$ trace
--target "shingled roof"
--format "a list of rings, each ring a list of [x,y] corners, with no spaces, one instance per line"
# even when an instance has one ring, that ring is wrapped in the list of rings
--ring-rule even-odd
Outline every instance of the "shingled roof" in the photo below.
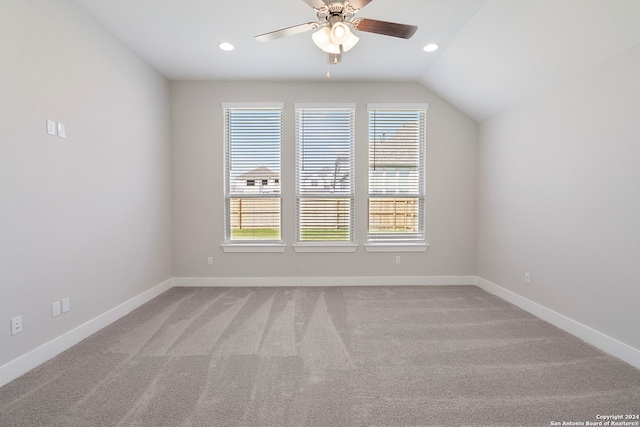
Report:
[[[416,142],[420,131],[418,121],[414,122],[408,122],[393,135],[383,140],[376,139],[370,148],[371,151],[369,156],[371,168],[399,168],[418,167],[419,163],[419,146]]]
[[[258,167],[239,176],[238,177],[239,180],[255,180],[274,179],[278,179],[280,175],[272,171],[266,167]]]

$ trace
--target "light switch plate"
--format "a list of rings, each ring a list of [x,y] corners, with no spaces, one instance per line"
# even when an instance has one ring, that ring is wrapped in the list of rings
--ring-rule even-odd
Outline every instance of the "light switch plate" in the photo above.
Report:
[[[57,301],[52,303],[52,317],[56,317],[60,315],[61,313],[61,306],[60,301]]]
[[[56,122],[52,120],[48,120],[46,121],[47,125],[47,133],[50,135],[56,135]]]
[[[57,126],[58,137],[65,138],[66,136],[66,129],[64,124],[62,123],[58,123]]]

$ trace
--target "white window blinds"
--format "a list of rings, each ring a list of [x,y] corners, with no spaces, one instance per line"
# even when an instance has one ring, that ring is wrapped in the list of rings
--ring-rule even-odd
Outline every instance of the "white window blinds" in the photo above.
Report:
[[[355,107],[350,105],[326,107],[296,105],[297,193],[297,238],[299,242],[344,241],[353,241],[354,171],[354,127]]]
[[[278,104],[254,108],[223,105],[225,125],[225,234],[227,242],[242,241],[281,241],[281,175],[282,141],[282,106]]]
[[[425,204],[425,126],[426,108],[391,108],[383,106],[368,106],[369,124],[369,168],[368,239],[372,241],[424,241]]]

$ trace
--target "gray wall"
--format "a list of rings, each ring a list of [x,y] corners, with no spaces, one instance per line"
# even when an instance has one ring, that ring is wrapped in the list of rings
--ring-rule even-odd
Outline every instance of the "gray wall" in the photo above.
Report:
[[[579,76],[523,104],[481,124],[478,154],[478,276],[490,281],[640,350],[640,311],[637,306],[640,299],[640,77],[640,45]],[[528,285],[523,281],[525,272],[532,273],[532,283]]]
[[[2,0],[0,8],[0,320],[0,366],[88,321],[171,277],[171,192],[169,116],[169,83],[69,1]],[[55,318],[51,318],[51,303],[64,297],[71,297],[72,311]],[[64,123],[68,134],[65,139],[45,134],[46,118]],[[9,318],[23,315],[24,331],[16,336],[9,335]]]
[[[466,116],[417,83],[339,83],[333,82],[261,83],[171,82],[173,186],[174,207],[173,216],[173,271],[175,277],[239,277],[408,276],[475,275],[476,162],[477,124]],[[367,122],[366,103],[371,102],[409,102],[428,103],[427,122],[427,241],[431,246],[426,253],[402,253],[402,265],[395,265],[395,254],[367,253],[361,245],[355,254],[295,253],[289,244],[295,242],[295,150],[294,107],[295,102],[333,102],[356,103],[356,242],[363,244],[366,235],[367,189]],[[224,239],[223,212],[223,137],[222,102],[253,102],[285,102],[283,122],[283,238],[289,245],[285,253],[269,254],[223,253],[220,246]],[[207,256],[214,256],[214,266],[207,266]]]

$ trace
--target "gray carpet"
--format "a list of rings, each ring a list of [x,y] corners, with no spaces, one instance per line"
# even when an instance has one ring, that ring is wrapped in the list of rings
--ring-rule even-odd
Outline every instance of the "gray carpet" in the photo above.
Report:
[[[498,298],[472,286],[438,287],[232,288],[174,288],[28,374],[0,388],[0,426],[458,426],[548,426],[554,423],[596,421],[598,415],[640,414],[640,371],[598,350]]]

